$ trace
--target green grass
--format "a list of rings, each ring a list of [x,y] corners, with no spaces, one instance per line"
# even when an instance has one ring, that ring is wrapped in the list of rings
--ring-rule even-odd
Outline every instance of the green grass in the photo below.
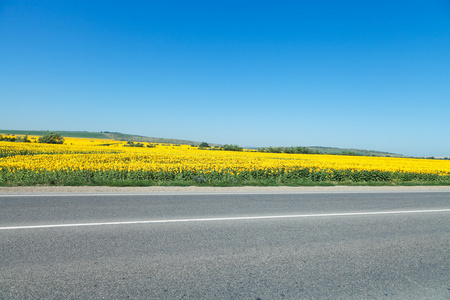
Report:
[[[231,186],[334,186],[338,185],[351,186],[357,185],[374,186],[450,185],[450,175],[424,174],[372,171],[357,171],[346,176],[335,171],[336,176],[330,177],[328,172],[315,172],[311,173],[305,169],[300,169],[294,172],[286,173],[278,172],[267,174],[258,171],[242,172],[238,175],[233,175],[215,172],[201,174],[184,171],[180,173],[144,171],[69,171],[65,170],[57,171],[41,171],[37,172],[25,170],[0,170],[0,185],[7,186],[58,185],[75,186],[89,185],[94,186],[214,186],[220,187]]]

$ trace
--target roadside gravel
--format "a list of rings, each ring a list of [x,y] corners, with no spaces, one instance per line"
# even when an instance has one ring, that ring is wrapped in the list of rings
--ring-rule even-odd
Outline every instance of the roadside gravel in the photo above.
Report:
[[[140,187],[120,187],[98,186],[23,186],[19,187],[0,187],[0,194],[26,194],[30,193],[34,194],[65,193],[153,193],[263,193],[267,193],[326,192],[399,192],[414,191],[418,192],[441,191],[446,191],[450,192],[450,186],[356,186],[335,186],[325,187],[321,186],[309,187],[292,187],[284,186],[262,187],[249,186],[239,187],[200,187],[196,186],[182,187],[164,187],[160,186]]]

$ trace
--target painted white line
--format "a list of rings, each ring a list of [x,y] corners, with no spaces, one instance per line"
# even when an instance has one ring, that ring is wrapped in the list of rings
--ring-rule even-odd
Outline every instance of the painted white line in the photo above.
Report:
[[[437,209],[435,210],[424,210],[402,211],[390,211],[368,212],[338,213],[316,214],[292,215],[259,216],[245,217],[233,217],[211,218],[185,219],[152,220],[138,221],[114,222],[90,223],[63,224],[45,225],[18,226],[6,227],[0,227],[0,230],[29,229],[54,228],[67,227],[77,227],[115,225],[145,224],[166,223],[195,222],[227,221],[244,220],[278,219],[291,218],[303,218],[326,217],[349,216],[358,216],[379,215],[402,214],[436,213],[441,212],[450,212],[450,209]]]

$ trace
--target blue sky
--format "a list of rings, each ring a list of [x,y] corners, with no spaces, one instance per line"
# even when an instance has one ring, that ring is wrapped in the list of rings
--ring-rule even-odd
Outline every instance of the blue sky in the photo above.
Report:
[[[244,0],[160,1],[18,1],[0,0],[0,92],[1,110],[0,129],[103,131],[113,131],[157,137],[175,138],[245,146],[325,146],[370,149],[416,156],[450,156],[450,1],[344,1],[248,1]]]

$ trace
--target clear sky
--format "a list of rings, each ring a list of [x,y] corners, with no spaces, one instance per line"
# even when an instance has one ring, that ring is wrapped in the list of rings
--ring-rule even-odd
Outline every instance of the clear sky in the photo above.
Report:
[[[106,1],[84,0],[68,1],[54,0],[24,1],[0,0],[0,129],[100,131],[112,131],[156,137],[173,138],[246,146],[323,146],[368,149],[418,156],[450,156],[450,0],[347,1],[343,0],[278,1],[214,0]]]

